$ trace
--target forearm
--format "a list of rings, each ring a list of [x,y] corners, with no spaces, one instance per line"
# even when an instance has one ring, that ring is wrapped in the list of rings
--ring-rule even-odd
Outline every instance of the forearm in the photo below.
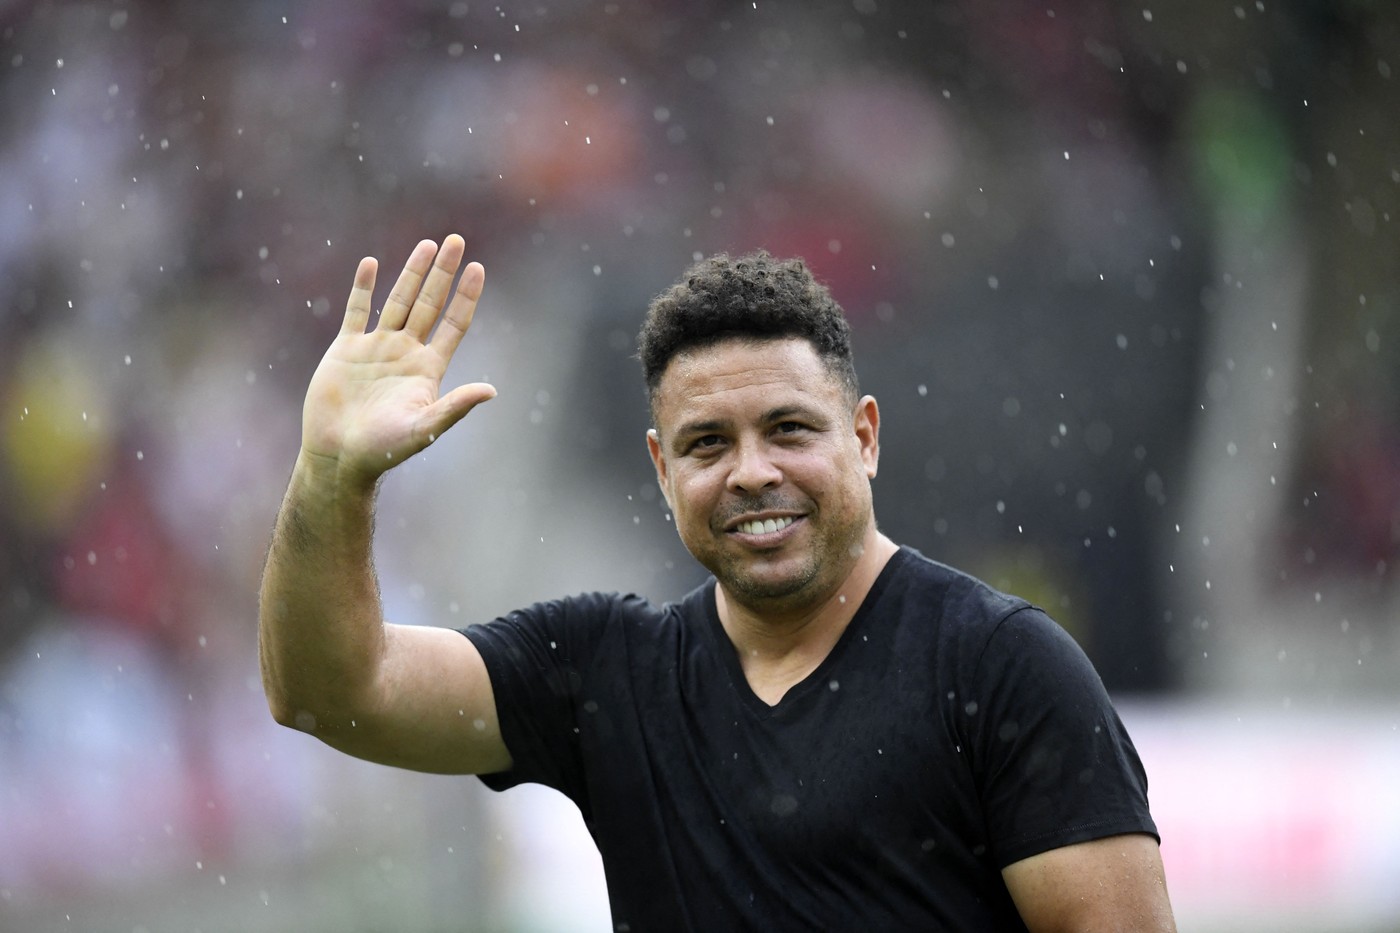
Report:
[[[277,519],[260,591],[259,648],[263,683],[272,713],[278,721],[313,733],[347,727],[367,701],[385,647],[382,613],[372,559],[374,484],[343,477],[334,462],[301,453]]]

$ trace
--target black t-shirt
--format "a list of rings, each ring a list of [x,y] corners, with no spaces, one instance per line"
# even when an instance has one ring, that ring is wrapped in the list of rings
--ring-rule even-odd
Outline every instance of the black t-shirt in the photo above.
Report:
[[[635,596],[592,594],[540,604],[466,631],[485,659],[513,769],[481,779],[495,790],[533,781],[557,788],[576,802],[603,858],[615,928],[628,931],[819,930],[1024,931],[999,869],[1052,848],[1119,833],[1157,833],[1148,810],[1143,767],[1092,666],[1073,640],[1040,610],[904,547],[889,562],[826,660],[771,708],[751,692],[716,612],[713,578],[679,602],[657,607]]]

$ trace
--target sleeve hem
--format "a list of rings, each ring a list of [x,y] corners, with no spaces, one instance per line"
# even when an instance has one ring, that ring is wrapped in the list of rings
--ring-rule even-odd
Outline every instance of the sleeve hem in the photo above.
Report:
[[[1072,826],[1019,840],[1000,849],[997,858],[998,867],[1003,869],[1016,862],[1058,848],[1118,835],[1133,834],[1144,834],[1150,836],[1160,844],[1160,836],[1152,820],[1130,819],[1100,821]]]
[[[507,790],[528,781],[517,774],[517,770],[513,764],[511,768],[503,771],[475,775],[488,789],[498,792]],[[492,683],[493,692],[497,690],[500,681],[495,667],[496,659],[491,647],[484,639],[475,638],[469,627],[457,630],[475,645],[482,657],[488,676]],[[501,722],[502,740],[510,752],[510,743],[506,735],[505,723]],[[511,753],[513,763],[516,757]],[[500,717],[498,708],[498,722]]]

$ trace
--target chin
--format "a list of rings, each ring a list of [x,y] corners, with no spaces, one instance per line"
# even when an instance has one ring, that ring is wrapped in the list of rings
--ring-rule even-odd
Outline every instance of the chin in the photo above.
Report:
[[[811,566],[800,566],[785,572],[761,573],[749,572],[747,568],[737,568],[738,571],[715,575],[732,594],[747,600],[781,600],[801,594],[816,577],[816,568]]]

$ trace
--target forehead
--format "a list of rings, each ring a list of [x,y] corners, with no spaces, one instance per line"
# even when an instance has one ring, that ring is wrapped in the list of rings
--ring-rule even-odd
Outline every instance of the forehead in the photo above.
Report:
[[[779,404],[840,405],[842,386],[807,339],[795,338],[748,339],[731,337],[710,345],[680,352],[670,361],[659,382],[653,411],[660,428],[708,411],[736,416],[734,409],[759,403],[766,409]]]

